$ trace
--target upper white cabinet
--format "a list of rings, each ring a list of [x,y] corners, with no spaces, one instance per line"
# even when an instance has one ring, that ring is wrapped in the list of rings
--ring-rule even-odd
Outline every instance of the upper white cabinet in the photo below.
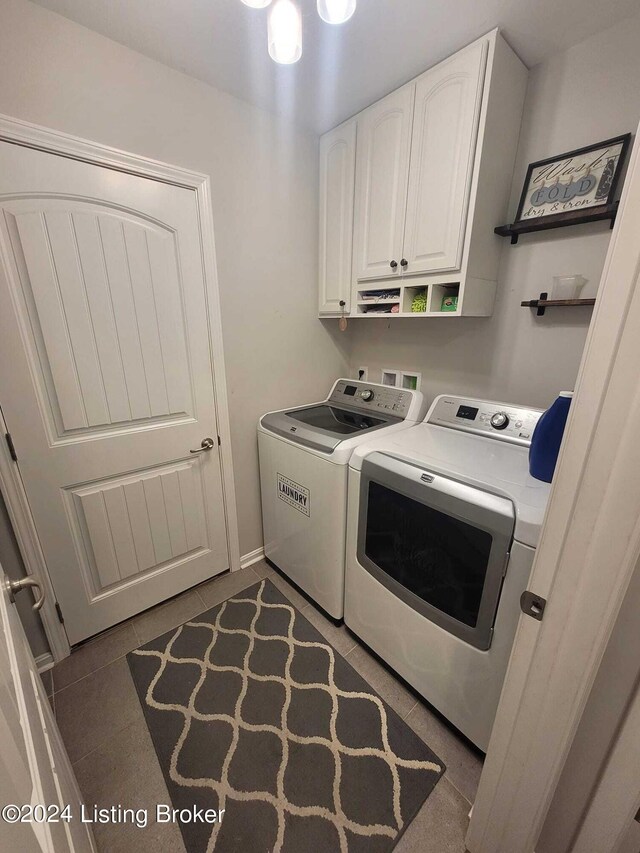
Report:
[[[346,246],[353,236],[350,300],[342,296],[349,305],[350,316],[488,316],[493,312],[501,242],[492,232],[495,225],[506,218],[528,71],[496,29],[356,116],[355,197],[352,228],[347,217],[337,217],[331,228],[345,228],[342,239],[333,231],[333,245]],[[328,284],[327,269],[336,263],[321,245],[321,313],[339,313],[327,295],[344,286],[342,273]],[[321,185],[321,220],[330,215],[330,182]],[[329,133],[322,141],[321,171],[327,168],[325,144],[333,136]]]
[[[333,315],[350,312],[353,216],[357,120],[352,119],[323,136],[320,142],[320,235],[319,313]]]
[[[358,117],[359,142],[357,147],[354,252],[354,269],[357,279],[378,278],[382,276],[398,276],[401,271],[400,261],[402,256],[407,195],[415,85],[410,84],[385,98],[368,109]]]
[[[474,44],[429,71],[417,80],[410,166],[408,173],[408,194],[403,253],[406,273],[460,270],[477,132],[482,96],[487,47],[486,41]]]

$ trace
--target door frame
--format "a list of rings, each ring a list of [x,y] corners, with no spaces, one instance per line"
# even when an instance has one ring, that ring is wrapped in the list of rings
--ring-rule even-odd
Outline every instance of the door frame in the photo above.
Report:
[[[207,175],[120,150],[78,137],[0,114],[0,142],[5,142],[159,181],[194,191],[199,218],[205,288],[208,310],[209,345],[212,361],[217,428],[221,440],[220,455],[225,521],[231,572],[241,567],[236,498],[231,446],[231,438],[215,245],[210,179]],[[11,459],[4,441],[0,453],[0,483],[27,572],[42,584],[47,597],[40,613],[54,661],[60,660],[69,654],[70,648],[64,629],[57,616],[53,587],[18,468]]]
[[[470,853],[533,853],[592,687],[640,555],[640,485],[635,474],[640,466],[640,386],[637,380],[637,365],[640,358],[640,246],[636,238],[640,221],[640,146],[636,143],[600,286],[599,294],[582,361],[573,402],[529,587],[548,602],[541,622],[521,616],[467,838]],[[615,841],[627,815],[609,814],[608,836]],[[640,782],[640,769],[634,765],[635,778]]]

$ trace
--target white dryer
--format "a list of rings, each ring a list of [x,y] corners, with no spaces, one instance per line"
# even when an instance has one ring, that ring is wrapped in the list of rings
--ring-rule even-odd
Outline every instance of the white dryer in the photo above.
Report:
[[[265,556],[335,619],[343,618],[348,464],[354,449],[374,435],[390,435],[413,426],[424,417],[425,408],[422,394],[415,391],[343,379],[339,379],[326,400],[304,406],[266,414],[260,420],[258,431]]]
[[[345,609],[345,623],[478,747],[486,752],[520,612],[520,597],[526,588],[551,487],[529,476],[528,447],[541,411],[507,404],[442,395],[435,400],[424,422],[398,435],[372,439],[355,451],[350,461]]]

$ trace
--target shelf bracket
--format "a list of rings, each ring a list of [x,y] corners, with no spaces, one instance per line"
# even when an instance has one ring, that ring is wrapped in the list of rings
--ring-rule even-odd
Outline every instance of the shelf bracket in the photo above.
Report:
[[[579,209],[556,214],[546,217],[539,217],[526,220],[519,220],[511,224],[494,227],[494,233],[503,237],[509,237],[512,245],[517,244],[520,235],[530,233],[551,230],[556,228],[582,224],[604,220],[608,220],[610,229],[614,227],[619,201],[587,209]]]
[[[536,316],[544,316],[546,309],[550,307],[594,306],[596,302],[596,298],[580,299],[569,299],[549,300],[547,292],[542,292],[537,300],[523,301],[520,303],[522,307],[536,308]]]

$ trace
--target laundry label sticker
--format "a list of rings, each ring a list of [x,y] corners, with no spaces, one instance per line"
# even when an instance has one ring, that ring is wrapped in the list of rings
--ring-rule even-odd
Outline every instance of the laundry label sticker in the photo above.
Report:
[[[310,517],[310,491],[303,486],[278,473],[277,476],[277,485],[278,497],[283,501],[306,516]]]

